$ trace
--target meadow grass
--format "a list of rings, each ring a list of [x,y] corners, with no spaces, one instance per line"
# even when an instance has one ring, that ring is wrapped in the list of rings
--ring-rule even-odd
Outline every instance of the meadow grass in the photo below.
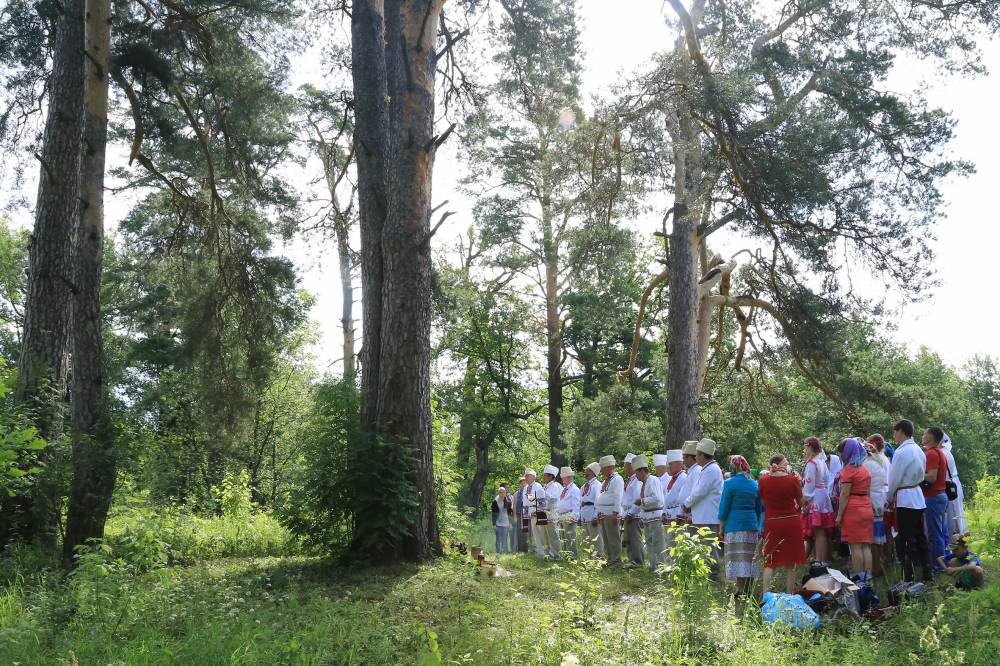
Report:
[[[755,605],[738,605],[719,588],[710,585],[685,601],[668,590],[664,577],[639,569],[603,569],[591,563],[544,563],[529,555],[500,556],[499,562],[515,576],[490,578],[454,552],[422,566],[365,567],[344,565],[308,555],[258,556],[262,543],[271,543],[244,522],[239,529],[220,518],[210,526],[193,523],[183,552],[200,554],[165,563],[149,562],[151,529],[122,522],[109,534],[109,549],[91,551],[73,576],[64,576],[41,554],[11,548],[0,563],[0,664],[207,664],[716,664],[827,664],[996,663],[1000,648],[1000,584],[973,593],[955,592],[942,580],[925,599],[904,605],[896,616],[876,625],[849,619],[827,624],[818,632],[794,632],[764,624]],[[491,548],[480,525],[468,537]],[[261,522],[265,531],[281,527]]]

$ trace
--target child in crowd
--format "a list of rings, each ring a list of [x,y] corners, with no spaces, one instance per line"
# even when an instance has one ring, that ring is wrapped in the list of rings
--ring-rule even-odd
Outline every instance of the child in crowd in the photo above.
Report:
[[[982,587],[984,582],[984,573],[979,559],[967,546],[964,537],[956,536],[949,545],[949,551],[942,556],[938,558],[938,562],[944,569],[944,573],[955,577],[957,588],[968,590]]]

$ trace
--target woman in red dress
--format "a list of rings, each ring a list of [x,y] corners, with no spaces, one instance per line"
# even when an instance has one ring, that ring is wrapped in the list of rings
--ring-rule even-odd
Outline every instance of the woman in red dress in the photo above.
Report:
[[[841,531],[841,540],[850,546],[853,574],[860,574],[863,579],[868,577],[872,570],[872,553],[871,546],[874,540],[874,515],[870,498],[871,473],[863,464],[866,457],[866,452],[860,440],[852,438],[844,442],[843,467],[839,474],[840,500],[836,522]]]
[[[800,513],[803,502],[801,478],[789,472],[788,460],[781,454],[771,457],[770,473],[762,477],[758,484],[759,494],[765,509],[763,548],[765,559],[763,579],[763,592],[768,592],[776,569],[786,569],[786,592],[791,593],[795,588],[795,566],[806,564],[806,554],[802,536]]]

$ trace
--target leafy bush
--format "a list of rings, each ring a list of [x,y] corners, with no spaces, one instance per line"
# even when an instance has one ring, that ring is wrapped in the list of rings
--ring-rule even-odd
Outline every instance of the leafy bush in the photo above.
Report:
[[[22,488],[30,482],[30,476],[43,470],[32,464],[38,452],[46,447],[46,442],[38,436],[37,430],[31,427],[23,414],[14,406],[10,396],[14,382],[13,373],[8,370],[0,358],[0,493],[11,495],[18,489]]]
[[[303,463],[295,494],[284,498],[279,511],[280,520],[306,544],[330,553],[344,554],[349,548],[357,554],[362,553],[374,560],[379,560],[398,551],[400,543],[407,534],[416,505],[416,489],[406,476],[413,463],[406,447],[379,437],[369,437],[362,433],[359,421],[360,395],[353,384],[337,380],[328,380],[317,388],[315,411],[303,445]]]
[[[974,551],[981,555],[992,557],[1000,557],[1000,478],[987,474],[976,482],[974,498],[967,510],[968,514],[969,528],[972,535],[972,546]]]
[[[142,571],[163,566],[171,562],[187,562],[228,557],[263,557],[295,554],[300,550],[293,536],[273,517],[265,513],[201,517],[170,507],[152,509],[144,506],[130,508],[113,516],[109,522],[106,532],[106,541],[116,555],[135,569]]]

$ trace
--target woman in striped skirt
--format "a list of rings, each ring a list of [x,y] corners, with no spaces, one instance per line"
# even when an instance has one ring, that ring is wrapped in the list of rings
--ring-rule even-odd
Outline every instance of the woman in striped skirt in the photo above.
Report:
[[[732,475],[724,484],[718,512],[720,527],[725,539],[726,578],[737,581],[737,590],[739,594],[749,596],[752,590],[753,582],[759,574],[759,566],[754,557],[759,537],[759,522],[763,507],[760,500],[757,481],[751,478],[747,461],[741,455],[729,456],[728,463]]]

